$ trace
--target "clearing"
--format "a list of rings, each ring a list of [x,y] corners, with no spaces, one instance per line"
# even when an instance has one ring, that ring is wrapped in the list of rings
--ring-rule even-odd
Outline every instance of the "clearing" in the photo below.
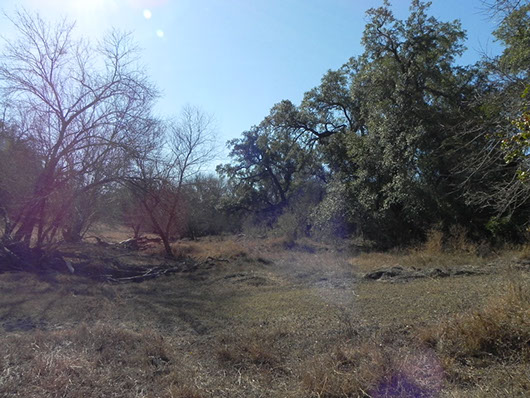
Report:
[[[513,251],[481,257],[473,255],[377,254],[354,255],[351,251],[303,240],[293,244],[281,239],[256,239],[241,237],[211,238],[174,244],[178,260],[165,259],[158,248],[140,252],[88,243],[62,248],[78,259],[74,266],[83,276],[52,272],[40,275],[13,272],[0,274],[0,391],[2,397],[355,397],[505,397],[528,396],[530,389],[530,264]],[[176,272],[139,282],[123,280],[105,282],[99,277],[110,262],[116,268],[173,268]]]

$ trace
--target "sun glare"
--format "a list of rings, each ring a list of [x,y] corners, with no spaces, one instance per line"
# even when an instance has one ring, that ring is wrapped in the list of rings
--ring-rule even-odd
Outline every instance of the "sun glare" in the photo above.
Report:
[[[156,34],[159,38],[163,38],[164,36],[164,31],[160,29],[159,28],[156,32]]]
[[[86,12],[95,11],[100,9],[106,5],[106,3],[113,3],[113,1],[105,0],[75,0],[70,3],[73,9],[79,12]]]
[[[150,19],[152,18],[152,13],[149,9],[145,9],[143,12],[143,14],[144,18],[149,20]]]

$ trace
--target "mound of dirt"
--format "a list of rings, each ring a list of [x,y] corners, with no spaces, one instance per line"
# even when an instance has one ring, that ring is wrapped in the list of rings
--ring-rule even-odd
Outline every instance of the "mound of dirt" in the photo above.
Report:
[[[445,269],[439,268],[419,270],[417,269],[409,269],[399,266],[394,266],[392,267],[379,269],[365,274],[362,277],[367,280],[382,281],[394,282],[399,281],[405,282],[411,280],[421,278],[443,278],[453,276],[478,275],[487,273],[487,271],[476,267],[466,266]]]

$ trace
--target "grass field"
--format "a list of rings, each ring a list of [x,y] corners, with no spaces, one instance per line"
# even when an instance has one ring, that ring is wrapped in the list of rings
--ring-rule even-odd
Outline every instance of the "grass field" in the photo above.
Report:
[[[443,252],[427,247],[410,252],[354,254],[346,247],[338,248],[303,240],[294,244],[281,239],[253,239],[242,236],[179,242],[173,247],[178,258],[192,257],[199,265],[195,270],[138,283],[112,284],[72,275],[7,273],[0,275],[0,397],[14,397],[364,397],[527,397],[530,393],[530,276],[528,262],[519,249],[481,256],[471,250]],[[139,253],[122,252],[86,243],[75,248],[101,258],[115,256],[134,265],[163,261],[158,247]],[[400,266],[400,275],[374,279],[364,277],[368,272]],[[121,238],[119,232],[107,235],[108,240]]]

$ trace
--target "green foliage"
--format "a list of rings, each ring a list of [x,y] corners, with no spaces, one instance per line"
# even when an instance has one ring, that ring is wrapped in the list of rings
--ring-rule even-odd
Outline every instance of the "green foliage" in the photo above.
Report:
[[[346,200],[346,192],[345,185],[340,181],[334,178],[327,186],[326,194],[321,202],[312,209],[310,216],[311,228],[311,233],[316,237],[326,240],[334,239],[337,237],[346,237],[351,231],[351,227],[348,222],[347,216],[348,212],[348,204]]]
[[[494,238],[494,239],[502,241],[511,235],[514,231],[512,220],[508,217],[504,217],[494,216],[487,222],[486,227],[491,234]]]
[[[499,61],[503,69],[508,72],[514,74],[522,74],[528,76],[530,69],[530,3],[515,9],[504,18],[497,29],[494,33],[498,40],[502,41],[505,46],[505,49]]]
[[[247,211],[278,212],[289,204],[290,199],[299,192],[304,190],[304,185],[316,175],[322,174],[322,166],[317,160],[316,154],[303,145],[298,134],[290,128],[284,127],[278,122],[278,117],[274,112],[284,112],[280,108],[288,103],[283,103],[274,108],[270,117],[265,119],[261,124],[244,133],[242,138],[232,140],[228,144],[231,149],[230,156],[234,163],[217,166],[217,170],[222,176],[226,176],[233,192],[225,201],[225,208],[231,211]]]
[[[508,164],[514,162],[518,163],[517,175],[521,181],[528,181],[528,166],[527,162],[530,145],[530,110],[528,100],[530,89],[529,79],[530,63],[530,3],[515,9],[506,15],[494,33],[497,38],[505,45],[505,49],[497,61],[500,70],[509,77],[506,89],[511,91],[517,90],[521,83],[526,85],[519,101],[513,101],[507,113],[512,114],[509,126],[498,134],[502,140],[502,147],[505,153],[505,159]]]
[[[286,100],[274,106],[269,116],[260,124],[230,143],[232,163],[218,168],[233,188],[229,201],[234,208],[258,212],[271,212],[273,221],[280,215],[276,227],[295,235],[306,228],[314,235],[330,237],[352,232],[383,247],[402,245],[427,238],[434,225],[449,231],[451,225],[463,225],[474,239],[497,235],[508,229],[515,231],[526,222],[530,191],[525,184],[530,133],[527,105],[513,96],[527,76],[528,58],[528,6],[522,6],[507,13],[495,34],[507,47],[499,59],[467,67],[457,66],[456,61],[464,50],[465,33],[458,21],[443,22],[427,14],[431,3],[412,0],[409,17],[401,21],[393,15],[389,2],[367,11],[367,23],[362,39],[364,53],[351,59],[337,70],[330,70],[323,77],[319,86],[307,92],[299,107]],[[326,187],[321,199],[311,207],[305,204],[294,194],[316,180],[311,175],[317,173]],[[300,212],[298,208],[311,208],[309,212]],[[505,141],[501,146],[499,136]]]
[[[454,60],[463,50],[462,42],[465,36],[458,22],[445,23],[427,15],[428,4],[416,1],[412,3],[410,17],[404,21],[396,20],[388,5],[368,11],[368,21],[363,38],[365,53],[356,60],[349,61],[350,68],[342,68],[343,73],[351,73],[340,81],[350,81],[349,91],[351,96],[357,100],[351,111],[356,129],[333,139],[324,149],[329,160],[340,173],[339,177],[345,186],[349,204],[350,221],[358,225],[358,231],[386,246],[403,243],[420,236],[446,211],[449,187],[455,183],[451,178],[452,155],[446,146],[456,133],[455,127],[467,117],[463,103],[471,91],[466,85],[470,72],[454,65]],[[317,91],[326,92],[328,88],[324,87]],[[323,80],[323,85],[329,84],[329,80]]]

